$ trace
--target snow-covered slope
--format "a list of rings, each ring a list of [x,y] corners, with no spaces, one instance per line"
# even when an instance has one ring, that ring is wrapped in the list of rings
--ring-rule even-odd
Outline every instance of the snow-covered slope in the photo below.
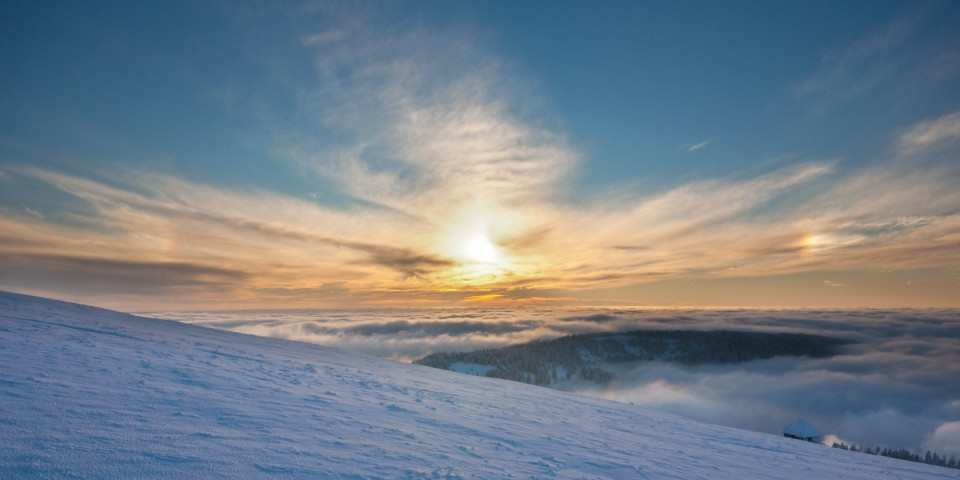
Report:
[[[469,376],[301,343],[243,335],[14,294],[0,292],[0,478],[245,478],[710,478],[805,478],[890,479],[957,478],[958,471],[822,447],[781,437],[697,423],[684,418],[617,403],[507,381]]]

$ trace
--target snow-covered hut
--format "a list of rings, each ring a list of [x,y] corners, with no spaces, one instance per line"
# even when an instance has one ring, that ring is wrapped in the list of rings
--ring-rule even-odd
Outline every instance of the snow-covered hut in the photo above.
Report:
[[[784,437],[793,438],[815,443],[821,443],[822,439],[822,433],[807,421],[801,418],[796,420],[786,427],[782,432]]]

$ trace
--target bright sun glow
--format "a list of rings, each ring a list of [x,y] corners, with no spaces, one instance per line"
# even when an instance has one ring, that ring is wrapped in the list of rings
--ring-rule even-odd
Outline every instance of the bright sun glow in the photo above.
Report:
[[[497,247],[488,239],[482,236],[478,236],[469,240],[464,247],[464,253],[469,260],[480,263],[496,263],[499,259],[499,252]]]

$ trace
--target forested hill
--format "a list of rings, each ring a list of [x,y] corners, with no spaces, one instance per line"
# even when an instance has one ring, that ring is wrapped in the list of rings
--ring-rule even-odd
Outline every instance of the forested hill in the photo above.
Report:
[[[722,331],[637,330],[619,333],[578,334],[545,341],[537,341],[496,349],[456,353],[441,352],[428,355],[413,362],[421,365],[542,385],[548,385],[570,380],[583,380],[606,384],[614,380],[615,375],[603,368],[604,364],[646,361],[676,362],[687,365],[734,363],[784,356],[828,357],[836,353],[837,348],[850,342],[843,339],[807,334]]]

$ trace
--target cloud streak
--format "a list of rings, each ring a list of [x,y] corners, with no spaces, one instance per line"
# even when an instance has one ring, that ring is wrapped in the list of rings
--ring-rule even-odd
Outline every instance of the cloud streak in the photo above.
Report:
[[[706,140],[699,143],[689,146],[685,149],[689,152],[693,152],[697,150],[701,149],[707,146],[710,142],[710,140]]]
[[[960,111],[933,120],[922,122],[903,134],[900,139],[901,148],[908,153],[912,153],[935,146],[952,143],[960,139]]]
[[[75,197],[83,207],[60,221],[7,211],[0,214],[3,231],[0,252],[7,271],[22,271],[14,259],[37,257],[87,262],[85,271],[109,279],[113,264],[166,265],[235,273],[227,282],[219,275],[194,275],[186,289],[200,293],[205,285],[220,292],[229,288],[242,307],[245,300],[264,301],[270,288],[305,292],[320,285],[338,283],[345,302],[395,300],[447,301],[494,294],[501,300],[517,297],[510,292],[523,285],[525,297],[575,297],[578,291],[685,278],[714,279],[794,274],[807,271],[888,268],[933,268],[960,264],[955,240],[960,236],[960,198],[948,167],[923,171],[898,171],[896,167],[870,168],[839,177],[831,163],[814,163],[790,167],[743,181],[699,181],[658,194],[595,205],[570,205],[555,201],[472,209],[436,199],[445,213],[424,208],[419,216],[374,206],[336,209],[270,192],[231,191],[146,172],[125,172],[126,182],[93,180],[30,167],[7,168],[10,178],[38,180],[51,189]],[[462,248],[475,235],[491,238],[503,259],[503,265],[475,264]],[[46,277],[53,286],[59,269],[39,264],[29,286],[20,274],[3,276],[4,285],[37,288]],[[287,296],[287,300],[332,301],[332,297]],[[795,197],[792,205],[770,206],[785,194]],[[156,268],[143,268],[141,277],[148,286]]]
[[[911,63],[911,57],[898,54],[915,33],[924,16],[924,12],[918,12],[911,15],[901,17],[882,28],[868,33],[851,44],[839,47],[825,53],[821,58],[818,70],[812,75],[793,87],[793,93],[797,99],[809,103],[816,114],[821,114],[839,104],[851,101],[868,93],[893,77],[907,70],[914,70],[920,66]]]

